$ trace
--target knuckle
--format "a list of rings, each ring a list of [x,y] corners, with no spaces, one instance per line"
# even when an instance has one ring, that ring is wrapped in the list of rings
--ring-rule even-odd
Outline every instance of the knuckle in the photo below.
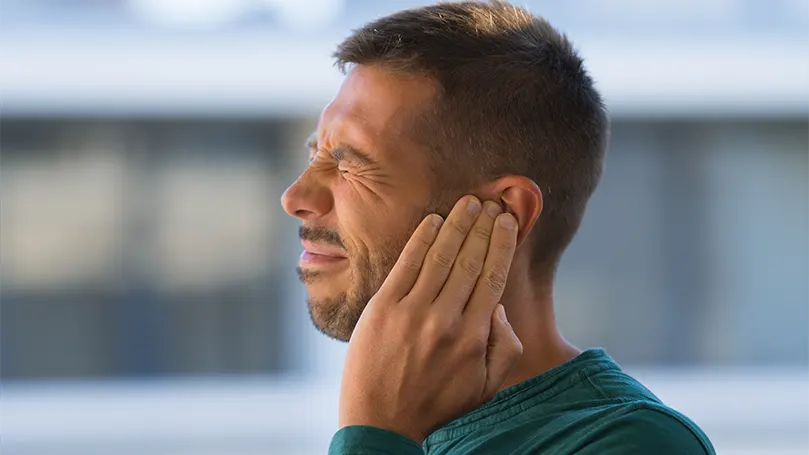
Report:
[[[474,257],[460,257],[459,260],[459,266],[465,273],[467,275],[473,278],[479,276],[482,270],[483,264],[482,260],[478,258]]]
[[[478,239],[486,241],[490,240],[491,233],[489,229],[485,226],[475,226],[471,231],[470,235]]]
[[[439,267],[443,269],[447,269],[451,268],[454,262],[454,257],[451,255],[441,251],[437,251],[431,254],[431,258],[434,263]]]
[[[432,244],[432,242],[430,238],[425,235],[419,235],[416,240],[417,240],[419,246],[429,248]]]
[[[462,348],[462,354],[468,358],[479,358],[485,356],[487,352],[487,342],[476,337],[471,337],[464,342]]]
[[[494,268],[488,272],[485,276],[484,283],[490,291],[494,293],[498,293],[502,292],[506,284],[507,278],[505,271],[499,268]]]
[[[496,248],[497,250],[502,253],[507,254],[512,254],[513,246],[511,242],[506,240],[502,240],[498,242],[497,241]]]
[[[411,302],[410,305],[400,305],[395,308],[396,313],[388,316],[391,320],[396,320],[395,325],[409,329],[417,326],[421,324],[421,316],[409,310],[413,307]]]
[[[449,319],[442,317],[433,317],[424,322],[424,335],[430,340],[437,342],[445,341],[453,337],[454,333],[454,326]]]
[[[369,303],[369,304],[363,312],[360,318],[372,327],[383,328],[389,319],[387,316],[389,310],[383,305],[374,305]]]
[[[460,222],[456,219],[453,219],[448,221],[447,225],[455,232],[462,235],[465,235],[468,229],[464,224]]]
[[[411,259],[401,259],[400,262],[401,267],[408,271],[416,272],[421,269],[421,262]]]

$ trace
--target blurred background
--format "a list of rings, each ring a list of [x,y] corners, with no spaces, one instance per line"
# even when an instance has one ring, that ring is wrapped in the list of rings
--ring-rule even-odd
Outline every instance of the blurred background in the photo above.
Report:
[[[0,186],[2,190],[0,320],[0,447],[4,455],[55,454],[160,454],[171,455],[324,454],[336,426],[336,402],[345,345],[328,340],[311,327],[294,269],[299,251],[295,221],[282,212],[278,197],[307,163],[302,143],[342,79],[329,58],[334,46],[354,28],[377,16],[427,2],[345,0],[0,0]],[[601,346],[669,404],[691,416],[712,438],[720,455],[809,454],[809,3],[804,0],[574,0],[562,2],[518,1],[548,19],[575,41],[613,113],[613,133],[605,178],[561,267],[555,298],[564,335],[580,347]]]

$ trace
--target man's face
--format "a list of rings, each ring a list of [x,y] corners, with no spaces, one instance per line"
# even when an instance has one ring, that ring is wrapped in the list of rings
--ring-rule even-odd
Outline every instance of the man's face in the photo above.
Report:
[[[429,154],[416,136],[414,119],[427,108],[435,93],[434,84],[426,78],[396,74],[380,68],[359,65],[349,73],[335,98],[322,112],[310,151],[310,164],[281,198],[285,212],[302,220],[300,235],[304,250],[298,266],[298,275],[307,288],[310,317],[317,328],[334,339],[348,340],[363,310],[389,273],[408,239],[424,216],[433,211],[446,211],[430,198]]]

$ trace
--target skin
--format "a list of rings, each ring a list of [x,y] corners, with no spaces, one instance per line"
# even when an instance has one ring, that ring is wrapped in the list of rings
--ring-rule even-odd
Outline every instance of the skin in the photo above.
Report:
[[[358,68],[347,77],[335,99],[323,110],[315,138],[316,146],[310,149],[310,165],[283,195],[282,204],[286,212],[302,220],[301,238],[338,248],[349,260],[326,268],[301,263],[298,272],[307,289],[310,315],[316,327],[330,336],[347,342],[364,307],[381,285],[416,226],[433,208],[429,207],[430,196],[423,174],[428,165],[426,151],[421,150],[408,133],[409,113],[415,112],[434,95],[433,87],[416,78],[393,78],[371,68]],[[333,156],[335,151],[349,147],[359,150],[374,160],[375,164],[362,163],[344,155],[342,161]]]
[[[308,291],[308,306],[314,325],[331,337],[349,341],[340,398],[339,426],[368,425],[387,429],[421,442],[437,427],[487,402],[499,390],[526,380],[575,357],[580,351],[565,341],[554,325],[551,277],[537,277],[529,267],[530,235],[542,210],[542,194],[535,182],[516,174],[489,181],[448,204],[432,196],[429,174],[430,154],[421,144],[413,120],[434,100],[436,84],[425,77],[397,74],[380,67],[359,65],[348,74],[338,93],[321,115],[308,167],[281,197],[285,212],[302,220],[301,237],[309,254],[304,254],[297,270]],[[349,150],[359,150],[367,159],[356,159]]]

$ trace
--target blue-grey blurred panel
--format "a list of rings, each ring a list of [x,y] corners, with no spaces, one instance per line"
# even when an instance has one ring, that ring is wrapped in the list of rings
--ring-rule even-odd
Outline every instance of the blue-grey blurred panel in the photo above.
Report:
[[[329,56],[339,38],[300,42],[292,46],[282,36],[257,33],[227,36],[145,37],[110,34],[100,41],[97,36],[84,32],[69,36],[56,36],[23,34],[5,39],[16,44],[6,46],[0,56],[0,65],[4,70],[1,98],[4,116],[139,116],[178,117],[247,116],[313,116],[334,94],[342,81]],[[636,117],[652,116],[703,117],[731,116],[804,117],[809,115],[809,69],[802,57],[809,52],[809,47],[801,42],[770,39],[762,40],[659,41],[641,43],[583,37],[576,40],[613,115]]]
[[[0,59],[4,71],[1,98],[4,116],[129,116],[203,116],[228,115],[253,116],[314,115],[331,98],[341,80],[329,57],[336,44],[354,28],[373,18],[402,8],[430,3],[421,1],[380,2],[325,0],[302,2],[292,0],[179,2],[140,0],[106,2],[4,1],[0,22],[0,39],[4,44]],[[544,15],[569,34],[582,53],[615,116],[809,116],[809,69],[804,60],[809,51],[809,6],[803,1],[783,0],[770,2],[701,0],[654,2],[581,0],[568,2],[527,2],[533,11]]]
[[[800,359],[805,365],[809,358],[807,321],[809,316],[809,167],[807,124],[769,125],[762,124],[741,128],[730,125],[715,129],[708,139],[713,151],[705,157],[709,177],[705,196],[708,220],[704,234],[709,240],[711,277],[709,323],[711,330],[704,334],[705,355],[714,361],[735,362],[743,358],[762,365],[791,362]]]
[[[3,150],[2,183],[3,199],[2,236],[0,240],[2,281],[2,378],[135,376],[234,371],[272,371],[282,368],[280,289],[289,285],[277,279],[278,201],[285,181],[278,168],[284,127],[276,123],[226,119],[200,121],[130,120],[14,120],[5,120],[0,146]]]
[[[604,180],[591,201],[581,229],[562,262],[557,279],[556,303],[561,329],[573,342],[583,346],[604,345],[619,358],[638,363],[703,364],[807,365],[809,357],[807,320],[809,316],[809,199],[809,125],[804,121],[720,121],[617,122],[614,127]]]
[[[370,0],[309,0],[305,2],[293,0],[212,0],[193,2],[176,2],[161,0],[114,0],[101,2],[77,0],[1,0],[0,7],[4,11],[0,22],[4,27],[21,28],[41,26],[64,27],[83,25],[141,28],[208,29],[272,28],[297,32],[315,33],[325,30],[344,30],[397,10],[436,3],[428,0],[390,0],[382,2]],[[630,0],[573,0],[562,2],[535,0],[513,1],[547,18],[565,31],[648,36],[683,36],[724,34],[749,35],[768,33],[805,35],[809,26],[809,6],[801,0],[665,0],[653,2]]]
[[[337,427],[337,401],[340,381],[299,380],[259,377],[222,377],[218,378],[151,381],[97,381],[81,383],[13,383],[3,385],[3,455],[59,454],[72,455],[133,455],[137,454],[252,455],[264,454],[319,455],[327,452],[329,440]],[[686,369],[630,369],[663,401],[688,415],[709,434],[719,455],[804,455],[809,447],[807,439],[809,385],[806,369],[770,369],[767,374],[747,369]],[[740,396],[744,398],[744,406],[738,406]]]

